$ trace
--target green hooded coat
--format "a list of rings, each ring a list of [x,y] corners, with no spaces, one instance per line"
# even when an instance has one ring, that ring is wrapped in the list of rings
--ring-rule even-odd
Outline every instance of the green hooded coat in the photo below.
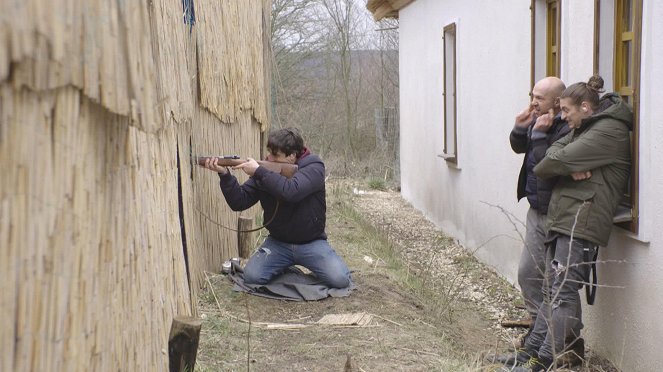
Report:
[[[546,225],[546,231],[554,231],[570,236],[587,240],[602,246],[607,245],[613,224],[613,216],[626,188],[629,178],[631,161],[630,138],[629,132],[632,128],[633,116],[632,110],[618,95],[611,93],[602,98],[599,107],[606,108],[583,120],[581,126],[556,142],[547,150],[546,156],[534,169],[535,174],[542,178],[561,176],[552,193]],[[591,178],[575,182],[570,175],[575,172],[591,171]]]

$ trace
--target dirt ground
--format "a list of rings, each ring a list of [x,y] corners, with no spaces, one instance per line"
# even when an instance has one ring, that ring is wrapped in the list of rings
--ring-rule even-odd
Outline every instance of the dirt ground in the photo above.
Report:
[[[333,181],[328,184],[328,233],[330,242],[351,268],[357,289],[347,298],[329,298],[314,302],[291,302],[274,300],[233,292],[231,282],[224,275],[208,273],[209,284],[200,298],[199,311],[204,319],[196,370],[204,371],[495,371],[495,366],[484,366],[483,359],[486,354],[505,350],[524,329],[507,329],[499,325],[502,320],[526,318],[519,294],[511,285],[473,258],[471,254],[437,229],[394,191],[367,191],[367,186],[343,181]],[[363,313],[366,325],[323,325],[316,322],[326,315]],[[616,371],[606,362],[590,355],[590,361],[577,371]]]

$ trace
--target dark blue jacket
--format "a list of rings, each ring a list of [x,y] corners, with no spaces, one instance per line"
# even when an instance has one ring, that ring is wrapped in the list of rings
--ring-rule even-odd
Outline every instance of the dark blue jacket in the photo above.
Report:
[[[533,167],[541,161],[545,157],[546,151],[552,144],[570,132],[567,122],[561,119],[560,115],[557,115],[550,129],[545,133],[533,130],[536,119],[526,128],[514,127],[510,135],[510,143],[514,152],[519,153],[525,153],[519,176],[517,188],[517,196],[518,200],[527,196],[531,206],[543,214],[547,214],[549,204],[553,189],[558,179],[557,177],[542,179],[534,175],[533,171]],[[536,191],[535,195],[528,195],[528,190],[535,189]],[[529,186],[528,179],[530,180]]]
[[[226,200],[231,209],[235,211],[241,211],[249,208],[259,201],[264,211],[264,220],[271,237],[286,243],[300,244],[319,239],[326,239],[325,227],[326,221],[325,172],[324,163],[317,155],[307,153],[297,160],[298,172],[290,179],[259,166],[253,176],[240,186],[237,180],[230,172],[224,175],[220,174],[220,186]]]

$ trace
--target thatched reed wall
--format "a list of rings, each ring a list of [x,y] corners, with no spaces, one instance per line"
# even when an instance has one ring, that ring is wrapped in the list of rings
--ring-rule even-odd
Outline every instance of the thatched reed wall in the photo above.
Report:
[[[34,0],[15,2],[2,1],[0,21],[0,278],[0,371],[159,371],[167,369],[167,337],[173,316],[195,314],[195,292],[202,284],[203,270],[218,271],[223,260],[237,253],[237,235],[216,225],[236,226],[237,216],[223,202],[216,175],[190,165],[190,154],[237,153],[246,156],[259,156],[262,130],[268,127],[268,81],[266,57],[269,2],[265,0],[195,1],[196,25],[183,24],[181,1]]]

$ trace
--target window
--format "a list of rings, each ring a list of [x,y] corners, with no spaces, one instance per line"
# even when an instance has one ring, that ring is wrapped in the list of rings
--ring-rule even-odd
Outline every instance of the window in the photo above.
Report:
[[[615,222],[633,232],[638,233],[638,181],[639,113],[640,50],[641,36],[642,12],[642,0],[595,0],[594,72],[600,74],[606,82],[605,86],[607,91],[614,91],[620,94],[624,100],[630,104],[634,112],[634,126],[632,134],[632,158],[631,181],[623,200],[615,217]]]
[[[531,86],[533,87],[535,82],[547,76],[560,76],[560,36],[561,4],[560,0],[532,0],[530,8],[531,10]]]
[[[636,32],[638,37],[640,37],[640,19],[636,20],[636,16],[641,10],[642,1],[634,0],[617,0],[615,10],[616,10],[615,21],[615,68],[614,73],[615,91],[619,93],[625,101],[634,106],[634,95],[636,82],[635,78],[637,68],[636,67],[636,62],[639,66],[639,44],[637,48],[635,44]],[[640,9],[636,9],[636,4],[640,4]],[[638,52],[637,58],[636,51]]]
[[[546,61],[547,59],[546,68],[547,76],[560,76],[560,66],[559,43],[560,37],[559,33],[560,29],[560,4],[559,0],[547,0],[546,21]]]
[[[444,152],[442,156],[447,162],[457,164],[458,153],[457,155],[456,109],[456,24],[452,23],[444,27],[443,45],[444,53]]]

